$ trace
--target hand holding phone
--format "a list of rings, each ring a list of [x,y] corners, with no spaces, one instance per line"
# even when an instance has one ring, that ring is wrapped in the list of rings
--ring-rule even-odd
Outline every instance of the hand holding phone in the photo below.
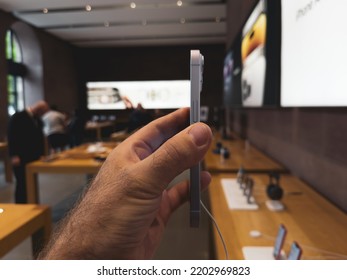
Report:
[[[190,67],[191,98],[190,117],[190,124],[200,122],[200,96],[202,88],[203,79],[203,75],[204,57],[201,55],[199,50],[191,50]],[[200,221],[200,172],[201,168],[200,163],[190,169],[190,227],[199,227]]]

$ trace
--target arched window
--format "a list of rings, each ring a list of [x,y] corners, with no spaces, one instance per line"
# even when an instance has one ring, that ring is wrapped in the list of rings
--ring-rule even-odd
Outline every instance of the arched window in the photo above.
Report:
[[[8,84],[8,114],[11,115],[15,113],[16,111],[23,110],[25,106],[24,101],[24,92],[23,79],[25,75],[26,71],[26,67],[22,62],[22,53],[19,42],[15,34],[12,30],[8,30],[6,34],[6,55],[8,70],[8,78],[7,76]]]

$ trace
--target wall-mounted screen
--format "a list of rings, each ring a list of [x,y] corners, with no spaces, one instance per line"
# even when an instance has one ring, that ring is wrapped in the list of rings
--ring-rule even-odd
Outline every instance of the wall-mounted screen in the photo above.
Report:
[[[305,106],[309,107],[318,106],[347,106],[347,87],[346,76],[347,54],[346,48],[347,38],[345,30],[347,23],[346,11],[347,7],[347,1],[341,0],[331,0],[327,1],[317,0],[312,1],[292,0],[282,0],[282,47],[281,62],[282,66],[281,75],[281,105],[289,107],[296,106]]]
[[[226,55],[224,60],[223,73],[223,78],[224,86],[223,84],[224,98],[224,104],[229,104],[232,102],[232,98],[233,78],[233,74],[234,64],[233,51],[229,50]]]
[[[266,4],[265,0],[260,0],[251,13],[243,27],[242,32],[241,50],[242,66],[241,82],[242,88],[242,104],[245,106],[258,107],[263,105],[265,88],[266,62],[266,55],[265,51],[266,45],[267,16],[266,11]]]
[[[225,58],[224,69],[224,100],[229,102],[230,107],[273,107],[279,104],[280,77],[280,3],[276,1],[259,0],[252,9],[235,40]],[[228,86],[228,77],[226,75],[230,53],[232,54],[232,87]],[[231,98],[227,99],[228,95]]]
[[[135,107],[140,103],[145,109],[172,109],[190,106],[190,80],[171,80],[167,81],[128,81],[106,82],[87,82],[87,108],[90,110],[121,110],[127,108],[125,100],[129,102]]]
[[[241,95],[241,50],[240,39],[238,36],[235,42],[227,52],[225,56],[224,63],[223,73],[224,89],[224,106],[227,108],[234,107],[238,107],[242,106]]]

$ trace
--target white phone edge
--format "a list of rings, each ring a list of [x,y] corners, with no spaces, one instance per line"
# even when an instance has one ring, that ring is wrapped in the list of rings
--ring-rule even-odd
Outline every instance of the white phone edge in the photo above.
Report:
[[[199,50],[191,50],[190,72],[191,94],[190,120],[190,124],[200,122],[200,96],[202,88],[202,70],[204,61],[203,60],[203,56],[201,55]],[[190,227],[199,227],[200,223],[200,200],[201,196],[200,191],[200,175],[201,167],[200,163],[199,163],[190,169]]]

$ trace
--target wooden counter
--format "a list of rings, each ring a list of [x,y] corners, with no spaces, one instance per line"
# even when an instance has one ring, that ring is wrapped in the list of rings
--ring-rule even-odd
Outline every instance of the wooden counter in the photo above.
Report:
[[[288,232],[286,242],[284,249],[288,253],[290,244],[295,240],[303,247],[303,254],[302,259],[347,259],[347,215],[333,205],[320,195],[294,176],[286,175],[281,175],[281,185],[285,193],[282,201],[285,206],[285,210],[281,212],[275,212],[268,210],[265,204],[267,197],[265,191],[269,180],[267,175],[251,175],[255,182],[254,187],[254,196],[259,206],[259,210],[229,210],[221,184],[221,178],[235,178],[235,175],[221,174],[214,174],[212,180],[212,182],[209,188],[211,211],[217,222],[225,239],[229,252],[229,259],[243,259],[242,247],[247,246],[273,246],[280,222],[287,227]],[[225,254],[219,237],[215,229],[213,229],[214,235],[215,255],[217,259],[225,259]],[[261,232],[262,236],[257,238],[251,237],[249,234],[251,230],[256,230]]]
[[[245,141],[238,138],[231,140],[222,140],[218,135],[215,136],[210,148],[205,157],[204,162],[205,169],[212,173],[221,172],[231,172],[235,173],[239,170],[241,166],[248,172],[254,172],[263,173],[271,171],[284,172],[288,172],[284,166],[267,156],[252,145]],[[222,160],[220,155],[215,153],[216,147],[217,142],[221,142],[222,146],[228,149],[230,153],[229,159]]]
[[[106,128],[110,128],[114,126],[115,123],[113,121],[109,121],[97,122],[90,121],[86,123],[85,129],[88,130],[93,131],[93,129],[96,133],[96,137],[97,141],[101,141],[102,139],[102,129]]]
[[[38,190],[38,182],[37,177],[39,173],[53,173],[71,174],[75,173],[90,174],[96,174],[102,165],[102,161],[96,160],[97,157],[102,157],[106,158],[108,154],[118,143],[110,142],[112,143],[104,143],[96,144],[100,146],[95,148],[100,150],[93,152],[89,149],[93,144],[85,144],[70,150],[65,151],[45,160],[40,160],[29,163],[26,167],[26,177],[27,187],[28,203],[39,203]],[[98,148],[104,148],[104,150]]]
[[[6,182],[12,182],[13,178],[13,174],[12,169],[10,158],[8,152],[8,144],[5,142],[0,142],[0,156],[3,160],[4,161],[5,175]]]
[[[0,257],[3,256],[28,237],[32,236],[33,252],[34,258],[40,250],[48,241],[51,231],[51,215],[49,206],[25,204],[0,204]]]

